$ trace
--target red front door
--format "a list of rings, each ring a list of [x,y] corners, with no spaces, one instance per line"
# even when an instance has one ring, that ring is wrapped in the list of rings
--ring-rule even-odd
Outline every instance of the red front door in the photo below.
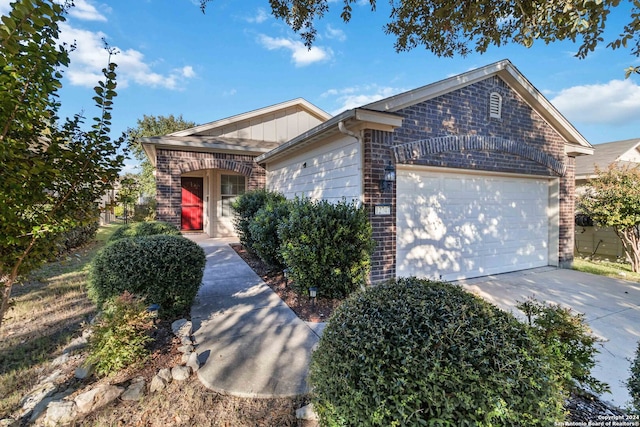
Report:
[[[181,177],[182,193],[182,202],[181,229],[184,231],[199,230],[203,230],[203,179],[198,177]]]

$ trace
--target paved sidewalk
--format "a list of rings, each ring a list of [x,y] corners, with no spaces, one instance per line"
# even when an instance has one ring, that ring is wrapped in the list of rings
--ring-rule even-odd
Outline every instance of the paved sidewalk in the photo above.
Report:
[[[308,392],[306,379],[312,350],[319,340],[319,336],[287,306],[235,252],[228,244],[236,240],[207,238],[201,235],[186,235],[205,249],[207,260],[202,284],[191,312],[195,339],[200,361],[203,365],[198,372],[199,379],[207,388],[241,397],[281,397],[298,395]]]

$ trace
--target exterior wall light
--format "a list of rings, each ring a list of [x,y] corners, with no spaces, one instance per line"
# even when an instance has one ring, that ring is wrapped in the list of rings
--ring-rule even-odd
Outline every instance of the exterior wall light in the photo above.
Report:
[[[387,166],[385,166],[384,171],[384,178],[379,181],[379,187],[381,192],[387,192],[391,191],[393,183],[396,181],[396,172],[394,167],[391,161],[389,161]]]

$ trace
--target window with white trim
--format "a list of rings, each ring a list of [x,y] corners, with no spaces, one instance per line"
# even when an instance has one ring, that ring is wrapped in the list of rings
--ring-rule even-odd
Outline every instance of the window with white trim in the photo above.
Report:
[[[221,175],[220,179],[221,187],[221,208],[222,206],[221,215],[223,217],[232,217],[234,213],[231,205],[238,195],[244,194],[246,188],[245,177],[241,175]]]

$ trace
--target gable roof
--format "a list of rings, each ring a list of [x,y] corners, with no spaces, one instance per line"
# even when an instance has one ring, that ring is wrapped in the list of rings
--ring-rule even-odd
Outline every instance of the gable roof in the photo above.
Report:
[[[337,128],[358,121],[358,115],[366,111],[371,118],[378,114],[373,124],[390,127],[396,127],[401,125],[401,118],[393,113],[407,107],[460,89],[495,75],[501,78],[513,90],[554,129],[565,139],[565,154],[577,156],[594,153],[591,145],[580,133],[516,68],[510,61],[506,59],[495,63],[387,98],[367,104],[361,107],[346,111],[319,125],[269,152],[256,158],[258,163],[265,163],[292,152],[338,131]]]
[[[329,119],[330,115],[302,98],[298,98],[273,105],[161,136],[140,138],[144,150],[151,163],[156,167],[156,155],[157,149],[167,149],[181,151],[221,152],[257,155],[268,152],[285,142]]]
[[[305,111],[310,115],[323,122],[329,119],[331,115],[302,98],[298,98],[247,112],[211,122],[188,129],[169,134],[169,136],[189,136],[210,134],[217,129],[223,128],[227,126],[242,122],[251,121],[255,121],[269,117],[276,113],[292,108],[297,108]]]
[[[610,164],[615,163],[622,165],[627,164],[640,163],[632,158],[640,159],[640,138],[616,141],[594,145],[594,153],[592,156],[576,158],[576,179],[586,179],[595,176],[596,167],[600,169],[606,169]]]
[[[592,154],[592,146],[580,133],[528,80],[507,58],[495,63],[424,86],[368,104],[362,107],[373,110],[394,112],[409,106],[426,101],[475,83],[495,75],[501,78],[513,90],[519,95],[551,126],[568,142],[567,154]]]

